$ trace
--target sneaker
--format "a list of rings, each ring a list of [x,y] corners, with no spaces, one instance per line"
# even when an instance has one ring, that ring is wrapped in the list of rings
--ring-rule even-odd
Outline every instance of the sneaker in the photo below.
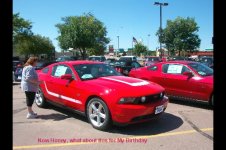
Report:
[[[29,119],[33,119],[39,117],[37,115],[28,113],[26,118]]]
[[[37,116],[37,113],[36,112],[32,112],[32,114]]]

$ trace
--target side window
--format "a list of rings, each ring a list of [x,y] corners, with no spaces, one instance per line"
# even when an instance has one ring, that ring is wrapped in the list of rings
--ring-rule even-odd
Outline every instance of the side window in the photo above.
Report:
[[[166,67],[164,71],[167,71],[164,73],[175,74],[181,74],[182,72],[183,65],[177,64],[168,64],[168,68],[166,70]]]
[[[47,67],[43,69],[42,72],[43,73],[47,74],[49,70],[49,67]]]
[[[185,66],[183,66],[181,74],[183,74],[185,72],[191,72],[191,70]]]
[[[58,66],[54,66],[52,73],[52,76],[59,77],[65,74],[71,74],[74,78],[74,76],[71,69],[69,69],[71,68],[65,65],[56,65]]]
[[[156,66],[152,66],[148,67],[148,70],[150,70],[154,71],[158,69],[158,67]]]
[[[139,68],[141,66],[136,62],[134,62],[130,65],[134,68]]]
[[[167,72],[169,65],[170,64],[164,64],[162,67],[162,71],[163,73],[167,73]]]

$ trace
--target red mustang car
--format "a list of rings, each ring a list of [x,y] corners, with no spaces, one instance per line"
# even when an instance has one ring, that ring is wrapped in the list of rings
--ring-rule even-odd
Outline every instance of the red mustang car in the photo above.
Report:
[[[164,88],[157,84],[139,79],[123,76],[110,66],[101,62],[85,61],[68,61],[66,62],[61,62],[49,65],[41,70],[38,74],[41,81],[39,90],[36,95],[36,101],[37,106],[42,107],[46,106],[46,102],[50,102],[54,104],[59,104],[65,108],[69,108],[77,112],[86,116],[93,127],[100,130],[104,130],[110,127],[111,123],[127,124],[146,121],[163,113],[167,106],[168,102],[168,98],[164,94]]]
[[[130,75],[128,76],[142,79],[151,81],[157,83],[165,88],[167,96],[176,98],[180,98],[199,101],[204,101],[209,102],[212,106],[213,104],[213,70],[210,68],[200,63],[191,61],[166,61],[168,62],[163,62],[157,63],[151,66],[134,69],[128,74]]]

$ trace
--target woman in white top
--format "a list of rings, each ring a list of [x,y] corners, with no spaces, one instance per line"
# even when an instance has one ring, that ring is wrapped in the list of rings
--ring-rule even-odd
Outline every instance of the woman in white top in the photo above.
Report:
[[[35,95],[38,89],[39,83],[37,72],[36,73],[35,67],[37,63],[38,59],[37,57],[30,57],[25,64],[22,72],[21,87],[22,91],[24,91],[26,96],[26,102],[28,111],[27,118],[28,119],[37,118],[37,113],[33,112],[32,108],[33,102],[34,104]]]

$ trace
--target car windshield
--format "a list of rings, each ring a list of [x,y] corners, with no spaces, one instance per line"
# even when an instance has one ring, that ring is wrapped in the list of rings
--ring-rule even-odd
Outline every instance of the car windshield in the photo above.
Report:
[[[148,61],[159,61],[159,58],[155,57],[150,57],[149,56]]]
[[[132,58],[130,57],[122,57],[118,60],[121,61],[132,61]]]
[[[113,64],[116,66],[125,66],[126,64],[126,62],[124,61],[117,61]]]
[[[88,80],[95,79],[100,77],[111,76],[118,76],[122,74],[119,73],[114,69],[108,65],[106,64],[82,64],[80,65],[75,65],[73,66],[76,71],[78,74],[81,80]]]
[[[189,66],[196,71],[199,75],[204,76],[209,76],[213,75],[213,69],[212,69],[207,66],[200,63],[191,63],[187,65]]]
[[[211,58],[203,58],[199,61],[205,63],[212,63],[213,61],[213,59]]]
[[[65,57],[60,57],[55,60],[58,61],[64,61],[69,60],[67,61],[73,60],[74,60],[74,59],[70,57],[64,56]]]
[[[89,57],[89,60],[96,61],[100,61],[102,59],[99,57]]]
[[[39,67],[43,66],[44,62],[38,62],[36,66]]]

